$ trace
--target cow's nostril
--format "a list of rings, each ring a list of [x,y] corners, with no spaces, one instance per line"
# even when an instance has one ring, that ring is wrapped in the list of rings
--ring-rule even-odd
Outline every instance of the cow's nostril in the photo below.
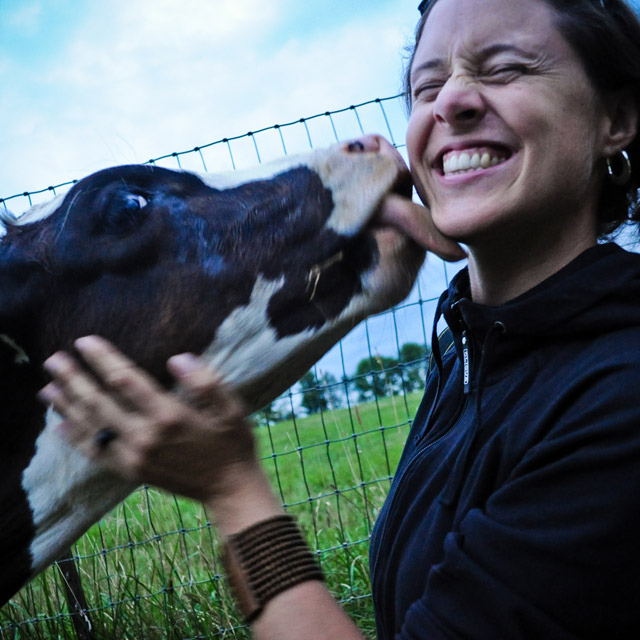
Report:
[[[347,146],[347,150],[352,153],[359,152],[365,152],[365,147],[364,145],[361,141],[357,140],[355,141],[350,142]]]

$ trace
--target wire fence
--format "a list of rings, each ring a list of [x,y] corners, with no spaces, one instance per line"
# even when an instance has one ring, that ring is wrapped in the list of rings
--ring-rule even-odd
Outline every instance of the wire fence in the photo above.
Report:
[[[322,565],[330,589],[368,636],[372,636],[374,628],[368,568],[368,545],[372,527],[385,496],[420,397],[420,380],[429,351],[430,326],[438,294],[446,287],[449,277],[446,264],[431,257],[422,269],[414,289],[404,303],[359,325],[316,365],[301,384],[297,384],[273,404],[255,416],[258,447],[264,465],[287,510],[296,515]],[[181,638],[248,637],[248,630],[239,617],[218,565],[216,535],[201,505],[146,487],[137,491],[85,535],[72,549],[86,600],[71,603],[65,593],[65,574],[61,567],[51,567],[22,590],[0,612],[0,638]],[[393,96],[278,124],[152,159],[148,163],[174,168],[213,172],[241,169],[287,154],[303,152],[374,131],[386,135],[403,154],[406,119],[401,96]],[[19,212],[73,186],[76,180],[0,199],[0,206]]]

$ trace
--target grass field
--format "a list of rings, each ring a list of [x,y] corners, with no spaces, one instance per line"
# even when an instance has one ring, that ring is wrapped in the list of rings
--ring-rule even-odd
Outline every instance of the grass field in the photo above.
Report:
[[[101,639],[139,638],[143,639],[244,638],[249,636],[238,617],[217,560],[215,534],[201,505],[148,488],[138,490],[76,543],[74,551],[84,587],[94,636]],[[421,394],[416,393],[257,428],[258,444],[264,466],[287,509],[297,517],[323,567],[329,588],[367,635],[373,638],[373,620],[368,569],[368,538],[386,493]],[[61,574],[54,566],[31,583],[0,611],[0,638],[32,640],[76,637],[64,595]]]

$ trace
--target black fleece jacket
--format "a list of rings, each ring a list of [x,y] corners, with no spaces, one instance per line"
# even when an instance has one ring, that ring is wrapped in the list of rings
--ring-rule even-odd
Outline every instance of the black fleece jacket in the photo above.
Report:
[[[640,637],[640,257],[609,243],[588,250],[555,275],[518,298],[498,308],[471,303],[467,270],[460,272],[441,299],[438,315],[442,312],[452,333],[440,339],[444,354],[434,345],[434,365],[389,495],[373,532],[370,559],[379,638],[543,639]]]

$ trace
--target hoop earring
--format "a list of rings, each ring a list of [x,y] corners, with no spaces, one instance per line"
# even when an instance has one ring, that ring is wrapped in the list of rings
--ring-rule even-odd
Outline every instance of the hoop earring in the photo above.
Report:
[[[607,170],[610,181],[617,186],[624,186],[630,179],[632,171],[631,162],[628,154],[625,150],[621,150],[619,154],[621,157],[621,171],[617,174],[612,165],[612,158],[607,158]]]

